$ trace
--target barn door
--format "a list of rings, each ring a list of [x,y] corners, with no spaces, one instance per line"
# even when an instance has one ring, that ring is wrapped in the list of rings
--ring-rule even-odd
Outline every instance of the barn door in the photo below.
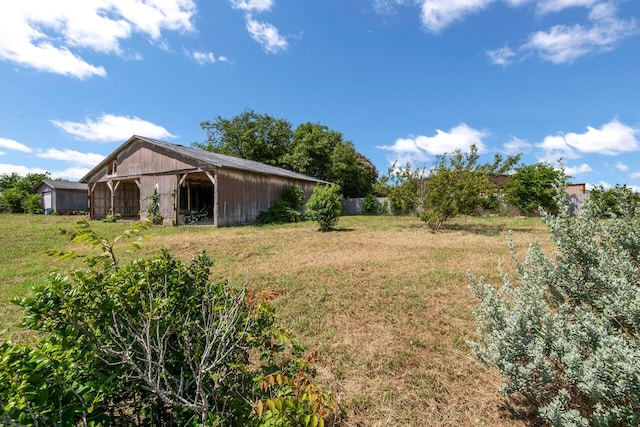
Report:
[[[43,195],[43,206],[44,212],[49,215],[52,211],[52,192],[48,191],[50,192],[44,192]]]

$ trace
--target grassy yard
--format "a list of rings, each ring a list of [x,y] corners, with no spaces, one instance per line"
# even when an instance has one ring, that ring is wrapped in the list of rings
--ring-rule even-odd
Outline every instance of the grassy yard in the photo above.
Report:
[[[201,226],[153,228],[142,249],[122,254],[124,258],[146,256],[164,247],[178,257],[186,259],[205,249],[215,262],[214,275],[241,283],[248,277],[253,286],[276,288],[286,292],[275,301],[279,321],[307,346],[322,351],[324,361],[319,368],[319,381],[329,386],[347,414],[346,426],[449,425],[525,426],[512,404],[498,395],[499,377],[475,360],[467,344],[475,335],[473,308],[476,302],[469,292],[467,271],[484,276],[493,284],[499,281],[498,262],[502,259],[506,268],[510,266],[507,231],[512,230],[520,255],[537,237],[549,248],[546,229],[538,219],[462,218],[449,223],[444,230],[434,232],[412,217],[343,217],[339,223],[339,232],[318,233],[316,224],[309,222],[284,226],[216,228]],[[66,271],[80,267],[78,260],[58,261],[43,254],[44,249],[69,249],[68,238],[56,232],[60,227],[71,228],[78,218],[54,216],[26,216],[2,214],[0,218],[2,241],[0,248],[0,330],[5,329],[4,338],[27,339],[29,335],[13,326],[21,314],[8,302],[11,298],[27,294],[32,286],[44,280],[50,271]],[[125,223],[109,224],[94,222],[95,230],[110,236],[116,236],[126,227]],[[130,247],[125,242],[118,246],[123,252]]]

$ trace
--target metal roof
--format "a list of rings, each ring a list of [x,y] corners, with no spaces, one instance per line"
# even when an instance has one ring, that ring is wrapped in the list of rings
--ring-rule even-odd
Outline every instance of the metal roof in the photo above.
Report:
[[[246,171],[268,175],[275,175],[300,180],[322,183],[326,183],[326,181],[288,170],[258,162],[227,155],[210,152],[194,148],[142,136],[134,135],[113,153],[106,158],[90,172],[79,181],[86,181],[93,171],[101,167],[105,164],[126,146],[137,140],[175,153],[182,156],[196,160],[200,163],[209,165],[220,168],[227,168]]]
[[[87,183],[76,182],[57,180],[42,180],[40,184],[36,187],[40,187],[40,185],[45,184],[50,187],[56,189],[80,190],[87,191],[88,187]]]

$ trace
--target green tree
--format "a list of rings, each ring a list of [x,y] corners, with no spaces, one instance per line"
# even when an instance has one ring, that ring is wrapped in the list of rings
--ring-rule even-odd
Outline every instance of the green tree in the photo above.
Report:
[[[558,207],[554,197],[554,184],[562,172],[545,163],[538,163],[533,165],[524,165],[517,167],[515,171],[509,178],[505,187],[505,201],[519,208],[524,214],[531,215],[537,214],[540,207],[548,211],[557,212]]]
[[[352,143],[343,141],[336,145],[331,156],[331,160],[328,180],[341,188],[344,197],[364,197],[371,192],[374,185],[377,179],[377,171],[374,165],[364,156],[356,151]]]
[[[329,231],[333,229],[339,220],[342,207],[342,195],[339,187],[335,185],[317,185],[306,205],[306,213],[308,218],[318,222],[321,231]]]
[[[44,213],[42,206],[42,198],[41,194],[36,193],[32,193],[27,195],[24,199],[21,204],[22,208],[25,213],[34,214],[40,214]]]
[[[520,156],[509,156],[505,159],[500,155],[496,154],[492,163],[479,163],[479,155],[476,145],[471,145],[469,153],[464,153],[459,149],[450,154],[438,155],[435,160],[435,165],[429,170],[429,175],[418,187],[421,202],[419,215],[421,219],[434,228],[439,229],[444,222],[460,214],[472,214],[477,206],[482,205],[482,198],[496,193],[496,185],[492,182],[492,178],[503,174],[512,168],[519,160]]]
[[[35,189],[39,182],[46,179],[50,179],[50,175],[47,171],[46,173],[28,173],[24,178],[14,173],[10,175],[3,175],[0,179],[0,201],[10,212],[17,213],[25,212],[36,213],[39,211],[39,196]],[[35,195],[38,195],[37,203],[35,203]]]
[[[612,217],[623,216],[628,214],[624,209],[634,208],[640,205],[640,196],[632,191],[631,188],[626,185],[617,184],[614,188],[605,189],[603,186],[597,186],[590,190],[590,196],[587,202],[592,208],[598,212],[601,217]]]
[[[304,174],[328,181],[331,176],[330,169],[332,161],[332,155],[335,148],[339,143],[343,142],[343,138],[340,132],[334,131],[323,125],[315,123],[308,122],[300,125],[296,128],[293,134],[291,149],[285,157],[285,161],[291,169]]]
[[[579,217],[570,217],[566,201],[565,184],[561,178],[556,188],[556,201],[560,212],[554,216],[543,211],[542,217],[557,248],[548,256],[538,242],[532,244],[523,260],[519,258],[512,239],[510,245],[516,267],[515,274],[502,273],[502,285],[494,287],[483,279],[472,278],[471,290],[481,301],[474,314],[478,323],[479,339],[473,347],[480,360],[498,369],[504,380],[501,390],[504,394],[525,396],[534,406],[545,423],[556,426],[635,426],[640,424],[640,287],[640,207],[622,199],[620,211],[623,215],[604,220],[600,217],[601,211],[588,203]]]
[[[283,156],[290,151],[292,134],[291,124],[283,119],[277,119],[267,114],[259,114],[251,110],[247,110],[229,120],[219,116],[214,121],[204,121],[200,123],[201,128],[207,132],[207,140],[203,143],[195,142],[194,146],[203,150],[225,154],[276,166],[284,167]]]
[[[356,151],[352,142],[344,140],[341,133],[330,129],[326,126],[315,123],[307,122],[298,126],[293,134],[292,147],[289,153],[285,156],[284,161],[292,170],[337,184],[342,190],[344,197],[363,197],[370,192],[377,178],[377,171],[374,165],[363,155]]]
[[[23,178],[20,175],[14,172],[15,173],[0,175],[0,194],[5,190],[14,187],[18,181],[19,181]]]
[[[415,212],[416,208],[422,205],[422,198],[423,194],[422,189],[426,172],[424,169],[417,168],[408,163],[403,166],[399,166],[395,163],[387,169],[387,175],[380,180],[379,187],[383,188],[390,201],[390,209],[393,214],[406,214]]]

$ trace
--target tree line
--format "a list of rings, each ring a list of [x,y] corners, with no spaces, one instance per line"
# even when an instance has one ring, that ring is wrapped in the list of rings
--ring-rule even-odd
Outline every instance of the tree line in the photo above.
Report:
[[[42,180],[51,179],[50,173],[29,173],[23,177],[16,173],[6,174],[0,175],[0,211],[5,209],[13,213],[43,213],[41,202],[41,195],[35,191],[36,187]]]
[[[327,181],[339,186],[344,197],[364,197],[371,192],[378,178],[378,172],[372,162],[362,154],[356,151],[352,142],[344,139],[343,134],[322,124],[309,122],[301,124],[294,129],[286,119],[279,119],[267,114],[259,114],[252,110],[246,110],[240,114],[230,119],[217,116],[214,120],[201,122],[200,126],[206,133],[206,140],[202,142],[194,142],[194,147],[213,152],[230,155],[279,167]]]
[[[539,207],[557,213],[558,207],[554,198],[554,184],[563,172],[545,162],[531,165],[520,164],[521,155],[503,157],[497,153],[491,162],[481,163],[477,147],[472,145],[467,153],[459,149],[436,156],[430,168],[420,168],[408,163],[404,165],[393,164],[384,175],[379,176],[377,169],[369,159],[357,151],[351,141],[345,140],[342,134],[319,123],[305,122],[294,128],[289,121],[248,109],[231,118],[218,117],[199,123],[206,134],[204,142],[193,142],[194,147],[208,151],[230,155],[279,167],[321,179],[337,186],[343,197],[366,198],[371,201],[374,196],[387,196],[389,201],[388,211],[395,214],[412,213],[434,228],[440,228],[444,222],[458,215],[470,215],[480,212],[505,213],[509,209],[525,215],[537,215]],[[35,187],[42,179],[51,179],[48,173],[31,173],[22,178],[16,173],[0,176],[0,206],[11,212],[42,213],[41,196],[35,192]],[[595,187],[595,194],[608,200],[611,210],[615,210],[613,189]],[[291,208],[285,214],[290,216]],[[508,176],[505,183],[502,178]]]

